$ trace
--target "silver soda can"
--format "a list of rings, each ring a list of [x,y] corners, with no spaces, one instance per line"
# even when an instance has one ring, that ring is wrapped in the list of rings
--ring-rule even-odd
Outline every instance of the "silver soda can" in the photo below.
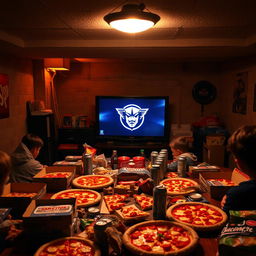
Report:
[[[89,209],[88,207],[87,218],[92,219],[94,219],[98,214],[99,216],[100,212],[99,208],[95,207],[90,207]]]
[[[151,174],[152,181],[153,179],[154,186],[157,186],[159,184],[160,180],[160,165],[158,165],[154,164],[154,166],[153,164],[150,170]]]
[[[179,157],[178,159],[177,168],[178,176],[181,177],[186,177],[186,158],[184,157]]]
[[[154,165],[156,160],[158,156],[158,152],[156,151],[152,151],[150,157],[151,165]]]
[[[83,165],[84,175],[88,175],[92,174],[92,168],[93,170],[92,162],[92,158],[91,154],[83,154],[82,158],[83,160]]]
[[[165,220],[166,216],[166,205],[167,191],[166,187],[162,184],[155,187],[154,186],[153,193],[153,219],[156,220]]]

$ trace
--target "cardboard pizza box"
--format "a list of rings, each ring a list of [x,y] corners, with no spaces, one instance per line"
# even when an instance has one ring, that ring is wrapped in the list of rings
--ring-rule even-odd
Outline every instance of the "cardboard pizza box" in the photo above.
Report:
[[[74,179],[76,170],[74,166],[50,166],[44,168],[38,173],[33,177],[33,181],[37,182],[41,182],[47,184],[47,192],[55,192],[68,189],[70,185],[72,180]],[[44,175],[46,175],[48,173],[55,173],[57,172],[69,172],[70,174],[71,175],[66,178],[64,177],[52,178],[45,178]]]
[[[234,182],[235,186],[239,185],[241,182],[249,180],[249,177],[244,173],[239,170],[239,169],[236,168],[232,171],[224,171],[209,173],[199,173],[199,181],[200,183],[206,190],[211,196],[213,198],[219,200],[223,199],[222,198],[226,193],[232,186],[225,186],[217,183],[215,184],[209,182],[206,180],[213,179],[225,179]]]
[[[206,166],[189,166],[189,171],[188,173],[191,178],[199,178],[199,173],[207,173],[218,172],[222,169],[220,167],[213,165],[210,165]]]
[[[47,237],[48,236],[54,237],[65,236],[69,236],[73,235],[72,225],[75,218],[77,214],[76,209],[76,198],[71,198],[69,199],[49,199],[33,200],[28,206],[22,217],[23,217],[24,231],[26,235],[38,237],[43,236]],[[56,211],[56,207],[60,208],[60,206],[65,206],[69,208],[65,213]],[[38,208],[45,208],[44,214],[36,214]],[[48,211],[48,208],[52,208],[55,213]]]
[[[65,160],[61,161],[57,161],[53,163],[53,166],[64,166],[66,167],[71,166],[76,168],[76,175],[83,175],[83,165],[82,160],[74,161],[68,161]]]
[[[38,199],[42,197],[46,192],[46,184],[44,183],[10,183],[4,186],[4,190],[2,195],[0,198],[0,204],[2,208],[12,208],[10,214],[12,215],[13,219],[19,219],[23,216],[22,215],[26,209],[33,199]],[[7,196],[11,193],[31,193],[35,194],[31,197],[27,197],[23,196],[21,197],[15,196],[9,197]]]

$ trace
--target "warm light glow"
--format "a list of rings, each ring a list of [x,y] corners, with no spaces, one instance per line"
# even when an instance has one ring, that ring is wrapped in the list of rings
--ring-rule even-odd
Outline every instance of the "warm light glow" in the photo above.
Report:
[[[44,61],[44,67],[48,69],[46,70],[59,71],[69,71],[70,67],[70,60],[67,58],[45,58]]]
[[[110,22],[110,26],[120,31],[130,33],[136,33],[144,31],[154,26],[154,24],[152,21],[148,20],[136,19],[132,18],[130,19],[122,19]]]

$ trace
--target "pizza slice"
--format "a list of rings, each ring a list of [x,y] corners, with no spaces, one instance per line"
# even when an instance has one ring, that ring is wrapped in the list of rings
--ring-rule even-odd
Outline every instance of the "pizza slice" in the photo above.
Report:
[[[121,194],[115,194],[113,195],[106,195],[104,196],[104,200],[108,209],[110,213],[112,213],[116,210],[120,209],[125,205],[125,201],[129,195],[125,194],[119,195]]]
[[[144,219],[150,215],[148,212],[144,212],[134,205],[127,205],[129,206],[124,206],[119,210],[116,211],[119,216],[125,221],[137,220],[141,220]]]
[[[147,194],[142,194],[138,195],[136,194],[132,196],[135,198],[136,203],[140,206],[142,210],[147,210],[152,209],[153,203],[153,198],[149,196],[145,195]]]

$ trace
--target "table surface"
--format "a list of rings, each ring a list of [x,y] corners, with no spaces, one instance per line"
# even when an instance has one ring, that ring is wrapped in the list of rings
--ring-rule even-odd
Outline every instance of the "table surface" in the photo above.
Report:
[[[199,243],[197,247],[194,252],[189,255],[194,256],[216,256],[217,251],[218,247],[218,242],[217,240],[219,232],[214,232],[210,231],[212,232],[205,232],[201,234],[200,233],[198,234],[200,238]],[[19,241],[19,247],[18,251],[15,244],[11,247],[5,249],[0,255],[1,256],[26,256],[33,255],[26,252],[21,248],[26,248],[31,245],[27,243],[26,239],[25,241]],[[216,206],[220,206],[220,202],[216,200],[212,199],[208,193],[203,193],[203,196],[212,204]],[[52,194],[45,194],[44,199],[48,199],[50,198]],[[128,252],[124,251],[123,255],[133,255],[129,252]]]

